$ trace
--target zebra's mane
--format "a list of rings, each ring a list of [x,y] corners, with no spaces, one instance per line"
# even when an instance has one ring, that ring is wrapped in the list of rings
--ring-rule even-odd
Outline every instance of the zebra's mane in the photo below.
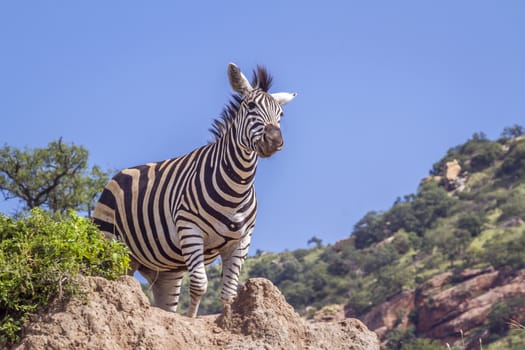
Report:
[[[230,128],[238,113],[238,111],[243,100],[243,96],[240,94],[232,94],[232,98],[228,104],[224,108],[219,118],[215,119],[212,126],[209,130],[214,136],[216,141],[222,138]],[[251,84],[254,90],[261,90],[265,92],[268,92],[272,84],[273,77],[268,72],[264,66],[257,66],[253,73],[252,83]]]

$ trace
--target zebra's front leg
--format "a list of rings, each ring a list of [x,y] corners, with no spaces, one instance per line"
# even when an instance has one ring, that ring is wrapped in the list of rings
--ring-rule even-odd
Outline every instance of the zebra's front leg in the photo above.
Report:
[[[192,230],[188,230],[181,233],[181,248],[186,266],[189,272],[190,294],[191,301],[186,315],[190,317],[195,317],[197,314],[200,302],[207,289],[207,284],[208,284],[203,255],[204,249],[204,242],[201,234],[197,234]]]
[[[222,281],[221,299],[224,311],[229,311],[230,306],[237,294],[239,276],[245,259],[247,255],[251,236],[249,233],[245,238],[238,243],[234,245],[229,249],[221,253],[222,265]]]

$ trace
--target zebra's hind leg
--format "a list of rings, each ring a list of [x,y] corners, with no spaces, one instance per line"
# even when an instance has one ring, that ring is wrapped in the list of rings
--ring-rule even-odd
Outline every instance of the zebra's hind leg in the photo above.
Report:
[[[175,312],[177,309],[180,294],[182,279],[185,271],[156,271],[143,267],[142,266],[139,270],[142,275],[147,279],[151,287],[154,299],[154,306],[158,307],[167,311]]]
[[[194,230],[187,229],[182,231],[181,236],[181,248],[186,266],[189,272],[190,294],[191,301],[187,312],[187,316],[192,317],[196,317],[201,300],[207,289],[208,282],[206,273],[203,253],[204,251],[204,242],[201,234],[196,234]]]

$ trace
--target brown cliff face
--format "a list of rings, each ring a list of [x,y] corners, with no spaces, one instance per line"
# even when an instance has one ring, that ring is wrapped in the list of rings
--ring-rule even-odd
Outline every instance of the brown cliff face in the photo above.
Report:
[[[368,327],[376,332],[380,338],[384,338],[387,332],[399,325],[406,328],[409,324],[409,316],[415,307],[415,294],[413,290],[404,291],[392,297],[389,301],[376,306],[363,317],[363,321]]]
[[[460,334],[462,330],[467,342],[472,341],[477,344],[479,337],[487,337],[489,333],[474,334],[470,331],[487,323],[488,314],[494,304],[518,296],[525,297],[525,270],[520,270],[512,276],[507,277],[501,272],[490,268],[486,269],[468,269],[455,276],[450,273],[445,273],[437,275],[425,282],[416,290],[404,291],[396,295],[386,302],[376,306],[363,317],[363,322],[383,339],[388,331],[398,326],[405,327],[413,323],[419,337],[423,337],[440,340],[452,344],[460,340]],[[410,313],[414,316],[409,318]]]
[[[241,289],[239,295],[228,312],[218,315],[190,318],[150,306],[137,281],[130,277],[123,277],[114,283],[101,278],[83,278],[80,283],[88,292],[86,299],[74,299],[61,303],[56,303],[38,315],[26,326],[23,338],[13,349],[115,349],[142,349],[147,350],[166,349],[334,349],[379,350],[379,341],[376,334],[370,331],[359,320],[349,319],[339,322],[312,324],[302,319],[285,300],[282,294],[270,281],[263,279],[249,279]]]

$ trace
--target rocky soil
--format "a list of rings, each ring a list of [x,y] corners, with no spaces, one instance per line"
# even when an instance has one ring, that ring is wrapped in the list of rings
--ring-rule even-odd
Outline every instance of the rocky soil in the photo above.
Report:
[[[202,316],[192,319],[182,315],[151,307],[138,282],[133,277],[123,277],[114,283],[101,278],[82,278],[80,283],[88,293],[83,297],[55,303],[35,317],[26,327],[21,342],[11,349],[30,349],[106,349],[110,350],[125,349],[147,350],[162,349],[337,349],[379,349],[378,336],[357,319],[347,319],[337,322],[310,323],[301,318],[285,300],[282,294],[270,281],[263,279],[249,279],[241,289],[238,297],[230,309],[219,315]]]
[[[410,290],[404,291],[394,296],[387,301],[375,307],[363,317],[363,322],[383,339],[387,332],[397,326],[406,327],[413,321],[419,336],[435,339],[439,339],[444,343],[452,344],[460,340],[460,330],[464,333],[467,348],[477,348],[479,339],[488,337],[488,332],[478,333],[477,329],[486,322],[488,314],[495,303],[504,301],[516,296],[525,297],[525,270],[521,270],[511,275],[491,268],[485,269],[467,269],[456,275],[448,272],[437,275],[427,281],[416,290]],[[417,317],[409,317],[417,309]],[[525,320],[525,316],[517,322]]]

